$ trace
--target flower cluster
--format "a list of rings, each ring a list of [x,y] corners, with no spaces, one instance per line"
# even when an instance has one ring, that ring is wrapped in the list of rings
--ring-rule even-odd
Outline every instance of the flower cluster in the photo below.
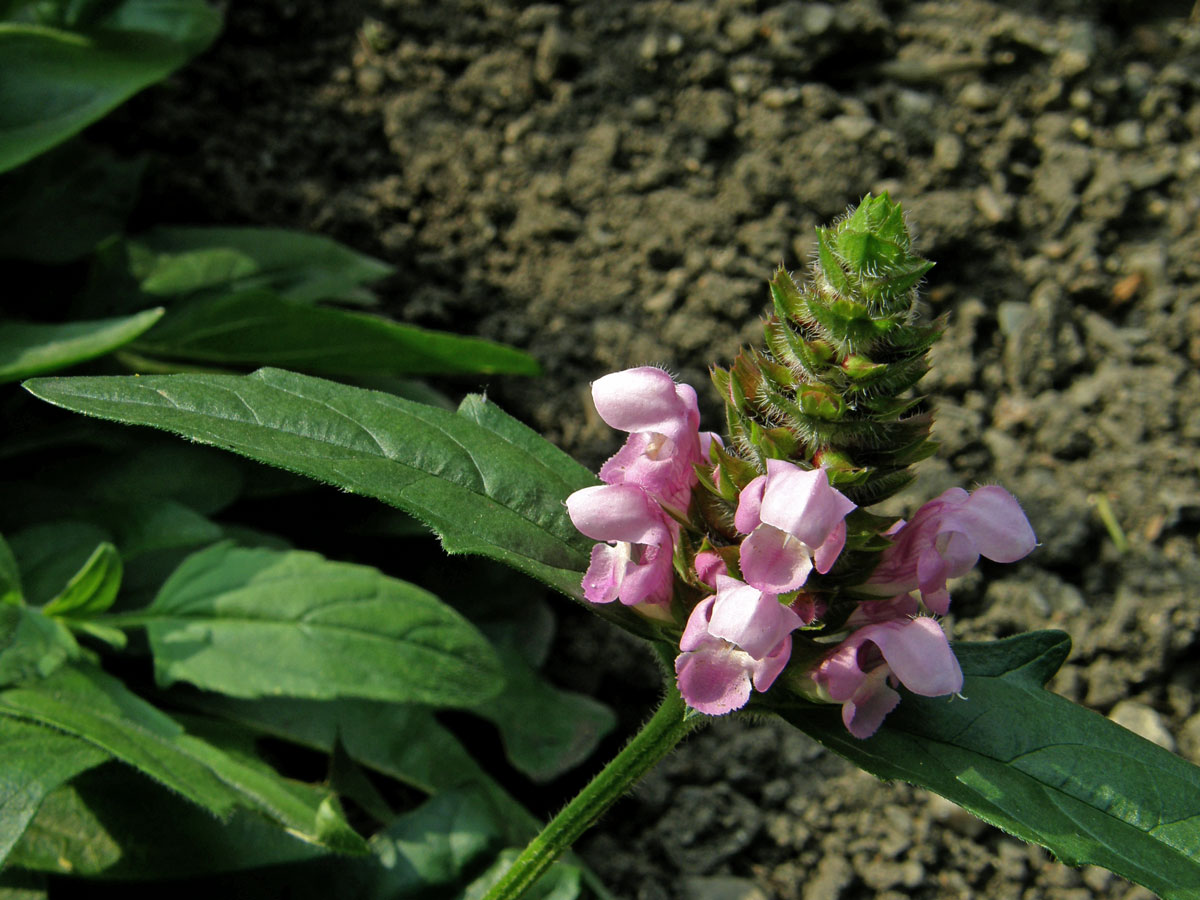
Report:
[[[937,450],[930,436],[932,412],[915,389],[928,369],[928,350],[941,334],[942,322],[921,323],[916,306],[918,285],[932,264],[914,252],[901,206],[885,195],[865,197],[859,206],[829,228],[819,228],[811,279],[801,285],[781,268],[770,282],[772,308],[764,322],[764,349],[744,348],[728,369],[713,367],[712,378],[724,402],[729,444],[700,431],[696,393],[657,368],[638,368],[605,376],[592,385],[596,408],[606,423],[630,434],[627,442],[599,471],[604,485],[581,490],[566,501],[578,530],[598,541],[582,584],[586,599],[599,604],[620,600],[680,642],[674,669],[683,698],[700,713],[719,716],[740,708],[786,673],[789,690],[813,700],[841,705],[844,724],[857,737],[868,737],[900,701],[899,686],[925,696],[960,693],[964,677],[938,618],[949,609],[948,581],[969,571],[981,558],[1010,563],[1031,552],[1037,540],[1016,500],[999,486],[950,490],[920,508],[906,523],[859,511],[902,490],[914,477],[910,466]]]
[[[705,550],[681,554],[681,529],[701,530],[691,497],[716,435],[700,432],[696,393],[657,368],[644,367],[606,375],[592,385],[597,411],[608,425],[629,433],[626,443],[599,471],[603,485],[578,490],[567,499],[567,510],[578,530],[597,541],[583,584],[585,599],[595,603],[621,602],[658,621],[675,622],[672,602],[701,585],[713,590],[694,602],[683,625],[675,668],[679,689],[691,707],[708,715],[722,715],[745,706],[753,690],[766,691],[789,663],[796,629],[813,625],[826,609],[803,589],[813,573],[828,574],[847,545],[846,518],[857,506],[831,484],[825,470],[767,458],[766,470],[741,488],[733,514],[734,540],[703,533]],[[962,673],[939,622],[921,610],[944,615],[948,607],[947,579],[963,575],[982,555],[995,561],[1012,562],[1032,551],[1036,539],[1017,502],[1001,488],[989,485],[971,493],[953,488],[883,534],[891,540],[874,571],[851,593],[886,597],[861,600],[805,674],[819,699],[840,704],[847,729],[858,737],[869,737],[900,700],[896,685],[929,697],[961,691]]]

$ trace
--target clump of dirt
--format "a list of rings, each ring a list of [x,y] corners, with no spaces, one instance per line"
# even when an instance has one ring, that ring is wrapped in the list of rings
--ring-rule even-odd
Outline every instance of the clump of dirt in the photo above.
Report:
[[[911,508],[949,486],[998,481],[1022,499],[1043,545],[1023,564],[983,569],[956,588],[952,632],[959,638],[989,638],[1046,626],[1070,631],[1076,649],[1053,687],[1200,763],[1199,666],[1184,655],[1200,628],[1200,484],[1200,229],[1200,28],[1186,19],[1192,3],[1071,2],[765,2],[510,3],[499,0],[269,1],[231,5],[226,33],[208,55],[101,127],[109,142],[158,153],[147,211],[188,221],[251,222],[315,230],[382,257],[398,269],[384,290],[390,312],[409,321],[498,339],[531,350],[547,368],[544,379],[493,384],[492,396],[591,465],[613,451],[618,440],[587,409],[587,383],[607,370],[660,362],[705,392],[707,366],[758,340],[766,279],[777,264],[800,269],[813,252],[813,230],[872,190],[903,200],[925,254],[938,262],[926,285],[927,311],[950,321],[924,388],[937,400],[941,454],[897,508]],[[1071,870],[917,789],[874,782],[784,726],[724,722],[690,741],[580,847],[618,896],[642,898],[1139,898],[1149,894],[1101,870]],[[654,668],[571,613],[558,652],[561,676],[610,698]],[[1096,505],[1108,503],[1130,546],[1119,553]],[[719,422],[711,391],[704,412]]]

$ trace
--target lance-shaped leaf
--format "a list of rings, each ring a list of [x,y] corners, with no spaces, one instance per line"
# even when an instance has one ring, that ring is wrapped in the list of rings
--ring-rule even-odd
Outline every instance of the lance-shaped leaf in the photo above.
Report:
[[[146,159],[124,160],[106,149],[89,147],[81,141],[61,146],[0,177],[0,258],[19,259],[49,264],[67,263],[85,256],[103,239],[120,231],[135,201]]]
[[[186,733],[178,723],[129,691],[120,682],[97,669],[86,667],[65,667],[43,680],[0,692],[0,720],[13,719],[50,727],[93,745],[217,815],[226,817],[239,807],[259,812],[301,839],[347,852],[363,852],[363,842],[344,820],[331,797],[319,800],[306,785],[293,785],[277,775],[234,758],[213,745]]]
[[[249,549],[221,544],[190,556],[169,578],[149,608],[133,615],[134,621],[147,625],[158,681],[165,686],[180,680],[242,699],[278,695],[322,700],[340,696],[467,707],[490,699],[503,685],[499,663],[487,640],[459,614],[426,591],[365,566],[329,561],[314,553]]]
[[[12,168],[79,132],[142,88],[159,81],[210,43],[220,29],[221,15],[203,0],[179,0],[167,4],[156,0],[125,0],[106,4],[37,4],[60,14],[61,20],[32,24],[0,21],[0,57],[5,63],[0,75],[0,172]],[[83,7],[87,21],[62,21],[73,18],[64,7]]]
[[[506,753],[513,766],[536,782],[548,782],[587,759],[600,741],[615,726],[615,716],[608,708],[583,694],[559,689],[544,680],[511,648],[503,648],[501,652],[506,682],[505,689],[495,698],[475,709],[476,714],[494,723],[502,737]]]
[[[37,812],[47,795],[74,776],[107,760],[110,756],[99,747],[49,728],[0,716],[0,746],[4,747],[0,770],[0,867]]]
[[[1057,670],[1069,651],[1070,639],[1062,632],[1039,631],[995,642],[954,645],[965,676],[964,699],[924,698],[904,692],[902,702],[873,737],[860,741],[847,733],[835,707],[782,710],[780,714],[806,733],[871,773],[927,787],[1009,833],[1044,846],[1070,865],[1096,864],[1146,886],[1168,900],[1197,900],[1200,888],[1200,769],[1108,720],[1044,689],[1043,684]]]
[[[287,300],[270,291],[254,290],[175,305],[161,323],[134,344],[133,351],[167,360],[214,366],[275,365],[320,374],[354,376],[493,373],[538,374],[541,369],[533,358],[520,350],[477,338],[432,331],[370,315]]]
[[[0,382],[8,382],[60,369],[101,356],[130,342],[151,327],[163,314],[163,308],[153,308],[130,316],[59,324],[0,322]]]
[[[353,760],[432,795],[464,785],[480,785],[503,810],[511,827],[521,829],[521,838],[530,838],[538,831],[538,822],[482,769],[450,731],[440,724],[428,707],[343,698],[337,703],[281,698],[247,701],[209,694],[188,698],[188,703],[203,711],[279,739],[290,741],[330,754],[338,743]]]
[[[458,414],[380,393],[266,368],[248,376],[195,375],[35,379],[25,384],[32,393],[56,405],[125,423],[152,425],[399,506],[435,530],[449,553],[477,553],[507,563],[574,597],[580,596],[580,574],[587,566],[592,542],[575,530],[562,503],[570,492],[596,482],[581,466],[571,478],[567,464],[553,461],[564,455],[515,421],[501,427],[474,414]],[[539,453],[529,447],[535,439],[545,446]]]
[[[92,769],[47,796],[10,856],[11,866],[68,875],[140,880],[186,878],[284,864],[328,855],[328,849],[300,841],[251,812],[237,811],[225,822],[124,766],[114,764]]]
[[[322,236],[282,229],[239,227],[160,227],[126,240],[123,247],[129,272],[145,293],[165,298],[216,292],[227,294],[256,289],[269,289],[287,300],[310,303],[326,299],[355,299],[374,302],[372,295],[362,293],[362,286],[379,280],[394,271],[389,265]]]

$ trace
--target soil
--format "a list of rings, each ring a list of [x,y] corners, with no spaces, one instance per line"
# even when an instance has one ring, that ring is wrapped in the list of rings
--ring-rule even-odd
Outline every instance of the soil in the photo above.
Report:
[[[226,32],[212,50],[166,84],[134,100],[99,130],[111,144],[155,152],[143,218],[270,225],[319,231],[396,266],[382,290],[389,312],[406,321],[502,340],[533,352],[547,370],[543,379],[492,381],[491,397],[592,466],[619,443],[588,407],[587,382],[610,370],[658,362],[700,389],[710,427],[720,420],[705,370],[757,339],[772,268],[801,269],[813,252],[813,230],[872,190],[903,201],[924,253],[937,262],[923,293],[929,314],[950,316],[925,388],[937,401],[942,452],[894,509],[910,509],[949,486],[998,482],[1020,497],[1043,543],[1020,565],[982,568],[956,587],[951,632],[978,640],[1046,626],[1068,630],[1076,646],[1053,688],[1200,763],[1199,664],[1187,655],[1200,627],[1200,25],[1188,21],[1192,4],[1091,0],[800,3],[762,0],[518,3],[501,0],[264,0],[230,5]],[[869,898],[1141,898],[1149,893],[1099,869],[1072,870],[917,788],[876,782],[784,725],[725,721],[689,740],[579,846],[582,854],[620,898],[714,900]],[[554,672],[560,681],[619,704],[627,733],[654,701],[656,669],[621,636],[564,603]],[[1129,544],[1123,551],[1101,515],[1106,503]],[[543,813],[566,796],[530,792]]]

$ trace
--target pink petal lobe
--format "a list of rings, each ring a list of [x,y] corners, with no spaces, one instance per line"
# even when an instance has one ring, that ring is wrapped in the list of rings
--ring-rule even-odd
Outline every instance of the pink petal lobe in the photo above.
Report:
[[[742,659],[745,655],[726,645],[711,644],[692,652],[685,652],[677,658],[675,665],[679,690],[689,706],[708,715],[723,715],[742,707],[748,702],[751,690],[751,677]]]
[[[938,552],[935,546],[931,545],[922,549],[917,560],[917,567],[918,585],[924,599],[945,588],[949,570],[948,564],[944,557]]]
[[[812,569],[812,559],[808,546],[787,533],[764,523],[756,528],[742,543],[739,550],[739,559],[743,574],[748,583],[761,590],[777,594],[786,593],[802,586]]]
[[[824,687],[833,701],[842,702],[850,699],[862,684],[865,676],[858,663],[857,644],[848,639],[821,661],[815,672],[816,681]]]
[[[946,578],[956,578],[966,574],[975,566],[979,558],[978,547],[970,535],[961,531],[950,531],[942,530],[934,541],[934,546],[941,557],[946,561]]]
[[[605,375],[592,383],[592,396],[598,413],[607,424],[616,429],[628,432],[651,432],[663,434],[676,440],[698,425],[699,415],[694,391],[686,386],[677,386],[669,374],[655,367],[639,367]]]
[[[836,561],[845,545],[847,533],[845,521],[843,520],[838,522],[825,541],[817,548],[813,558],[815,568],[822,574],[827,574]]]
[[[900,703],[900,695],[887,685],[887,669],[880,669],[873,672],[865,679],[858,692],[843,704],[842,717],[844,723],[851,734],[860,739],[865,739],[871,736],[878,730],[884,719]]]
[[[692,610],[680,641],[680,649],[685,652],[693,651],[713,640],[708,631],[708,625],[716,595],[704,599]]]
[[[609,603],[616,599],[629,562],[628,555],[621,546],[615,547],[606,543],[598,543],[593,547],[590,564],[582,582],[585,598],[592,603]]]
[[[767,480],[766,476],[758,476],[746,485],[740,493],[734,520],[735,526],[740,533],[747,534],[751,533],[761,522],[760,511],[763,495]]]
[[[827,474],[821,469],[806,471],[791,463],[779,460],[767,460],[768,482],[764,491],[760,513],[762,521],[798,538],[814,550],[825,542],[836,525],[857,506],[829,485]]]
[[[669,603],[673,592],[674,574],[671,557],[673,545],[667,544],[636,547],[641,556],[630,565],[622,583],[619,598],[624,605]]]
[[[870,640],[878,646],[893,675],[910,691],[925,696],[939,696],[960,692],[963,682],[961,668],[940,625],[932,618],[918,617],[900,625],[894,623],[866,627],[863,631],[871,631]]]
[[[1028,555],[1036,547],[1036,537],[1017,500],[1007,491],[995,484],[976,489],[964,504],[953,513],[957,525],[969,534],[982,555],[995,562],[1006,563],[1014,562]]]
[[[789,634],[766,656],[760,660],[756,661],[752,673],[752,678],[755,689],[761,692],[767,691],[786,666],[789,660],[792,646],[792,640]]]
[[[631,484],[596,486],[582,489],[571,494],[566,501],[567,510],[576,528],[585,535],[596,540],[621,541],[636,543],[658,543],[666,531],[664,515],[659,507],[650,499],[642,488]]]
[[[728,577],[719,577],[718,589],[708,628],[710,634],[736,645],[756,660],[762,660],[793,630],[802,624],[796,613],[779,602],[775,594],[767,593]]]

